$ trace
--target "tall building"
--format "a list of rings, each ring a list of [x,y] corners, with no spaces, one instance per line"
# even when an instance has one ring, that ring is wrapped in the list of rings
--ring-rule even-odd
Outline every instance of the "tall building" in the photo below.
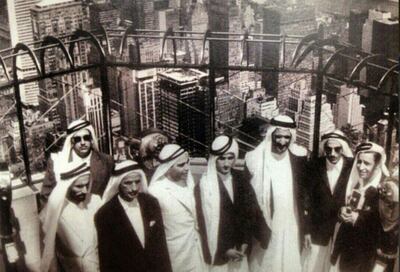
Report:
[[[119,68],[120,74],[119,81],[120,103],[121,107],[119,111],[121,115],[121,122],[122,134],[129,137],[136,137],[141,131],[151,127],[160,127],[159,114],[159,91],[157,79],[157,72],[156,68],[139,70],[133,70],[126,68]]]
[[[341,128],[349,124],[354,128],[360,131],[363,131],[364,122],[364,118],[362,114],[362,107],[360,103],[360,96],[357,92],[357,88],[344,85],[340,86],[340,91],[338,95],[336,100],[335,111],[335,119],[336,127]]]
[[[260,116],[269,120],[271,120],[271,119],[279,114],[279,110],[277,106],[277,102],[275,97],[271,96],[267,96],[263,95],[265,96],[260,96],[249,99],[246,103],[247,105],[247,116]]]
[[[216,32],[229,32],[229,12],[231,1],[210,0],[207,4],[208,6],[208,12],[209,30]],[[217,66],[227,66],[229,59],[229,45],[228,41],[213,41],[214,49],[212,57]],[[228,77],[228,73],[227,69],[222,71],[217,71],[218,75],[222,75],[227,78]],[[228,38],[228,36],[222,36],[218,36]]]
[[[103,120],[102,103],[102,93],[100,88],[91,88],[84,85],[81,89],[80,96],[80,100],[81,98],[85,109],[85,114],[86,120],[88,120],[92,125],[98,138],[98,142],[99,146],[104,146],[104,137],[102,137],[105,131],[104,126]]]
[[[89,9],[83,2],[71,0],[42,0],[31,8],[32,27],[35,40],[40,40],[48,35],[59,36],[71,34],[77,29],[89,30]],[[83,71],[43,80],[39,83],[40,87],[40,92],[39,101],[40,107],[43,112],[51,108],[59,99],[63,97],[61,103],[50,112],[50,118],[56,122],[61,128],[65,129],[69,122],[79,118],[84,114],[84,110],[78,102],[79,89],[82,84],[89,81],[88,71]],[[61,68],[67,68],[68,64],[63,54],[58,49],[49,49],[46,54],[46,72],[56,71]],[[89,48],[86,42],[81,42],[76,45],[74,52],[74,57],[76,65],[88,64],[88,52]]]
[[[8,16],[7,1],[3,0],[1,1],[0,2],[0,50],[3,49],[11,47],[11,38],[9,24]]]
[[[218,126],[221,131],[227,132],[232,130],[232,127],[238,127],[241,123],[245,116],[245,102],[242,98],[237,96],[230,93],[228,84],[225,81],[225,83],[217,85],[216,90],[217,94],[215,104],[215,117],[218,122]]]
[[[350,43],[358,48],[362,48],[362,40],[363,26],[365,21],[368,17],[368,14],[359,10],[351,10],[350,12],[349,23],[349,27],[348,38]]]
[[[23,43],[28,44],[34,42],[30,12],[30,9],[41,0],[7,0],[8,15],[11,38],[11,46],[13,47],[19,43]],[[29,83],[20,85],[21,98],[24,103],[34,105],[39,105],[39,87],[37,82]],[[17,65],[19,68],[19,77],[23,78],[36,75],[37,73],[33,63],[28,55],[24,55],[17,58]]]
[[[308,97],[304,100],[304,104],[302,110],[299,114],[299,118],[297,126],[296,137],[296,143],[304,147],[311,152],[313,151],[314,133],[315,107],[316,101],[316,97],[317,96],[313,95]],[[335,126],[333,122],[333,116],[330,104],[326,103],[326,98],[323,94],[322,101],[321,111],[320,130],[320,137],[325,134],[330,132],[334,130]]]
[[[160,89],[160,116],[161,128],[175,141],[180,144],[194,156],[205,156],[209,145],[211,142],[211,128],[209,114],[209,94],[208,89],[205,85],[208,77],[206,73],[192,69],[187,70],[179,69],[169,69],[158,74]]]
[[[288,106],[286,109],[286,114],[291,117],[291,118],[297,122],[298,122],[299,118],[299,115],[303,108],[305,99],[311,94],[311,91],[310,86],[307,85],[307,81],[304,79],[299,81],[295,82],[290,85],[290,93],[288,101]]]
[[[316,32],[317,28],[315,12],[314,7],[303,3],[288,3],[278,6],[268,5],[263,8],[263,17],[262,33],[272,34],[307,35]],[[290,82],[294,82],[306,77],[310,85],[312,76],[308,75],[284,73],[262,73],[262,82],[263,86],[266,90],[267,94],[277,97],[279,109],[284,112],[288,105],[288,99],[291,91],[290,86],[285,83]],[[269,44],[262,45],[262,67],[277,67],[282,64],[280,44]],[[292,60],[291,57],[295,49],[296,45],[287,44],[285,50],[285,64],[288,68]],[[313,62],[312,58],[308,58],[301,63],[300,67],[312,68]],[[271,40],[280,38],[268,37]]]

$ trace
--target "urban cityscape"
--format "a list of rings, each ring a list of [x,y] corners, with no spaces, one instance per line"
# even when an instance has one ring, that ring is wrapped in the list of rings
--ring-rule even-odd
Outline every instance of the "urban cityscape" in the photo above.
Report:
[[[254,149],[264,136],[270,120],[280,114],[288,115],[297,123],[295,144],[310,157],[316,152],[316,139],[336,128],[341,129],[351,141],[352,148],[367,140],[374,141],[387,149],[389,170],[398,172],[398,116],[399,0],[158,0],[0,0],[0,162],[7,164],[15,186],[43,179],[47,159],[61,148],[69,124],[76,119],[86,119],[93,125],[101,150],[113,155],[116,162],[121,158],[135,159],[138,155],[141,132],[151,128],[158,128],[167,134],[171,142],[176,142],[186,149],[194,159],[207,157],[213,138],[223,133],[235,136],[239,143],[239,157],[243,158],[246,152]],[[320,61],[327,63],[334,52],[339,49],[350,54],[352,58],[339,57],[329,70],[330,77],[319,78]],[[106,68],[92,65],[102,60],[97,47],[81,37],[75,36],[78,30],[82,30],[98,39],[106,57]],[[314,34],[331,43],[310,46],[311,53],[302,55],[300,48],[312,44],[311,38]],[[31,49],[32,55],[14,50],[18,44],[25,44]],[[56,73],[71,67],[87,67],[66,73]],[[39,252],[27,257],[26,261],[36,262]],[[59,42],[69,44],[63,48],[51,46]],[[43,76],[34,81],[29,79],[38,75],[39,67]],[[318,46],[327,50],[323,56],[319,55]],[[210,36],[213,44],[205,42]],[[20,101],[16,101],[16,91],[20,97]],[[38,66],[33,55],[41,62]],[[374,92],[370,86],[378,86]],[[18,112],[19,103],[23,110]]]
[[[6,1],[2,0],[0,55],[7,56],[7,49],[19,43],[33,44],[49,35],[59,37],[70,35],[76,30],[96,31],[101,28],[112,29],[113,33],[122,33],[129,27],[164,31],[168,29],[204,32],[208,29],[218,32],[248,33],[280,33],[305,36],[317,31],[318,25],[324,25],[326,34],[337,36],[339,40],[371,54],[381,54],[390,59],[398,59],[398,1],[352,1],[352,7],[345,2],[335,5],[328,1],[257,1],[165,1],[52,1]],[[174,140],[186,146],[194,156],[204,156],[211,140],[210,97],[208,87],[208,70],[152,68],[136,70],[124,67],[108,67],[111,106],[111,122],[114,139],[123,137],[129,146],[137,138],[140,132],[151,127],[157,127],[165,131]],[[280,113],[290,115],[298,124],[296,142],[312,153],[316,97],[313,75],[282,72],[275,73],[221,70],[216,72],[215,119],[215,133],[227,131],[238,136],[260,138],[254,131],[245,131],[253,124],[264,123]],[[40,172],[45,166],[42,159],[57,147],[57,143],[52,145],[51,141],[57,141],[72,120],[87,118],[94,124],[98,135],[104,134],[101,83],[96,68],[24,84],[20,86],[21,99],[26,108],[23,112],[29,154],[34,172]],[[367,138],[378,142],[385,146],[387,136],[389,99],[365,92],[359,87],[330,80],[325,82],[322,99],[320,135],[335,128],[346,128],[356,142]],[[16,117],[12,90],[2,90],[1,109],[1,161],[10,162],[17,175],[23,167],[20,160],[21,152],[18,121]],[[249,44],[248,66],[258,67],[270,63],[281,64],[282,60],[277,45],[267,49],[259,44]],[[175,57],[182,63],[196,63],[208,58],[207,47],[202,57],[201,43],[194,40],[177,40]],[[240,63],[240,43],[218,41],[215,52],[217,64],[223,65]],[[161,39],[140,39],[141,62],[159,62]],[[59,50],[51,49],[46,51],[46,71],[51,72],[69,65]],[[97,58],[87,43],[80,43],[74,52],[75,62],[80,65],[87,64]],[[17,59],[21,78],[28,77],[36,73],[34,65],[27,54]],[[109,40],[110,57],[115,57],[120,50],[120,37],[110,35]],[[360,81],[377,81],[374,69],[363,69],[360,74]],[[129,40],[121,58],[134,59],[134,43]],[[171,62],[173,57],[172,43],[166,41],[164,62]],[[285,52],[285,61],[290,64],[295,46],[289,43]],[[301,65],[310,68],[317,65],[315,57],[304,60]],[[244,151],[254,146],[256,139],[242,141]],[[335,68],[335,72],[353,69],[350,63],[345,67]],[[393,133],[393,148],[396,142],[397,129]],[[100,136],[100,147],[105,139]]]

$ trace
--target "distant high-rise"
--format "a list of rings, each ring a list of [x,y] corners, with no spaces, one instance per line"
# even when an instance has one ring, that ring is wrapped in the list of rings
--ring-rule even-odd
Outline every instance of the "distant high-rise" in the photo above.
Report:
[[[336,101],[335,110],[336,108],[335,117],[335,122],[337,127],[340,128],[349,124],[354,128],[360,131],[363,131],[364,122],[364,118],[362,115],[362,107],[360,103],[360,95],[358,95],[356,87],[351,87],[344,85],[340,86],[340,91],[337,97]]]
[[[32,43],[34,39],[33,37],[32,24],[31,22],[30,9],[41,0],[7,0],[8,15],[11,38],[11,46],[14,47],[18,43],[23,43],[27,44]],[[37,82],[33,82],[20,85],[21,97],[22,101],[27,104],[38,105],[39,103],[39,87]],[[36,75],[37,73],[33,63],[28,55],[24,55],[17,58],[17,65],[19,68],[19,77],[22,78]]]
[[[313,151],[314,133],[315,112],[316,96],[312,95],[307,97],[304,102],[301,112],[299,114],[299,118],[297,126],[296,137],[296,143],[304,147],[308,150],[312,152]],[[333,122],[333,116],[330,104],[326,103],[326,98],[324,94],[322,97],[321,115],[320,128],[320,136],[321,136],[334,130],[335,126]]]
[[[216,32],[229,32],[229,9],[232,1],[209,0],[207,6],[208,4],[208,10],[209,30]],[[217,66],[227,66],[229,59],[229,45],[228,41],[213,41],[214,49],[211,57],[213,58],[214,62]],[[227,78],[228,77],[228,73],[227,69],[222,71],[217,71],[217,74],[222,75]],[[228,38],[228,36],[217,36],[222,37]]]
[[[73,33],[77,29],[89,30],[89,11],[88,7],[80,1],[68,0],[58,0],[54,1],[46,0],[42,0],[31,8],[31,13],[33,34],[35,40],[42,40],[46,35],[60,36]],[[79,93],[79,89],[81,85],[89,80],[88,71],[83,71],[65,75],[55,78],[42,80],[40,83],[40,90],[39,103],[42,111],[46,111],[63,96],[64,100],[55,108],[50,113],[50,118],[64,128],[72,121],[81,117],[84,112],[77,101]],[[46,53],[46,72],[55,71],[61,68],[68,68],[68,63],[60,50],[50,49]],[[82,65],[88,63],[88,46],[84,41],[76,45],[74,52],[75,64]]]
[[[349,42],[353,45],[359,48],[363,47],[362,46],[362,36],[363,30],[362,32],[364,21],[368,18],[368,14],[359,10],[352,10],[350,11],[349,24],[349,29],[348,34]]]
[[[120,75],[119,79],[120,107],[119,111],[121,115],[122,134],[129,137],[137,137],[140,131],[153,127],[160,127],[159,112],[159,91],[157,79],[157,69],[132,70],[127,68],[119,68]]]
[[[207,79],[207,74],[198,70],[171,69],[158,73],[160,89],[160,117],[161,127],[172,139],[176,141],[189,151],[194,156],[204,156],[211,141],[211,130],[209,114],[209,92],[207,87],[205,87]]]
[[[271,96],[258,96],[260,97],[255,97],[250,99],[246,102],[247,106],[247,116],[251,117],[252,116],[260,116],[267,119],[267,120],[271,120],[271,119],[279,114],[279,110],[277,106],[277,102],[275,97]]]
[[[86,119],[91,123],[95,130],[96,135],[98,136],[98,142],[99,146],[104,146],[104,137],[102,137],[104,131],[103,115],[102,106],[102,93],[100,88],[93,88],[82,86],[80,93],[80,97],[82,100],[85,110],[85,115]]]
[[[307,35],[316,32],[317,28],[315,11],[313,6],[300,3],[296,4],[288,3],[280,6],[265,6],[263,10],[263,18],[262,33],[272,34]],[[290,86],[285,83],[294,82],[303,78],[307,78],[307,82],[311,82],[311,75],[306,76],[301,74],[279,73],[269,73],[262,73],[262,85],[266,90],[267,94],[277,97],[279,109],[284,112],[288,105],[288,99],[291,91]],[[279,64],[282,64],[280,44],[268,44],[262,45],[262,67],[273,67],[277,68]],[[288,44],[285,49],[285,65],[290,66],[291,58],[295,49],[296,45],[292,45]],[[301,67],[312,68],[312,58],[308,58],[302,62]],[[279,39],[279,37],[267,37],[268,40]]]
[[[11,47],[11,38],[9,24],[8,16],[7,1],[3,0],[1,1],[0,2],[0,50],[3,49]]]

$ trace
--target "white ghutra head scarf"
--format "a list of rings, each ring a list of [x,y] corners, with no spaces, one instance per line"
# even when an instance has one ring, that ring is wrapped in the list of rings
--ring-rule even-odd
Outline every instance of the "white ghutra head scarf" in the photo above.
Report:
[[[108,184],[105,190],[102,198],[104,203],[108,202],[109,200],[119,192],[119,186],[124,177],[132,173],[136,173],[140,176],[141,180],[140,192],[147,193],[147,179],[143,171],[137,162],[130,160],[126,160],[115,165],[112,175]]]
[[[183,156],[189,153],[180,146],[176,144],[166,144],[162,149],[159,155],[158,159],[160,163],[152,177],[150,184],[151,186],[164,178],[169,169]],[[190,170],[189,171],[187,181],[187,187],[193,189],[194,187],[194,180]]]
[[[371,142],[366,142],[360,144],[356,149],[356,154],[355,158],[350,175],[346,190],[346,204],[349,204],[353,190],[360,181],[361,179],[357,167],[357,162],[359,158],[360,154],[367,153],[376,153],[380,155],[380,159],[376,166],[368,184],[367,187],[372,187],[377,188],[381,181],[383,176],[389,176],[389,172],[385,164],[386,162],[386,155],[385,151],[383,147],[375,143]]]
[[[232,138],[224,135],[220,135],[214,140],[211,146],[210,156],[208,160],[207,168],[207,172],[202,175],[199,186],[200,188],[202,202],[202,210],[204,214],[207,234],[208,244],[211,256],[213,262],[216,254],[218,241],[218,234],[220,218],[220,190],[218,182],[218,177],[216,165],[217,159],[221,156],[228,154],[234,155],[236,161],[239,152],[238,143]]]
[[[325,144],[330,140],[334,140],[340,143],[340,144],[342,148],[342,155],[348,158],[353,158],[353,153],[348,143],[348,140],[344,134],[341,130],[336,129],[332,132],[325,134],[321,137],[321,141],[319,147],[319,156],[321,157],[325,156],[325,152],[324,147],[325,149]]]
[[[44,248],[42,256],[40,271],[45,272],[49,271],[54,264],[55,260],[55,242],[59,219],[63,210],[69,189],[74,182],[80,177],[90,175],[90,167],[85,163],[78,165],[75,163],[71,163],[63,166],[68,170],[60,174],[59,179],[49,197],[47,204],[40,214],[40,218],[42,222],[42,227],[44,234]],[[90,201],[90,194],[87,193],[85,202]]]
[[[256,194],[257,200],[260,206],[267,224],[271,228],[272,217],[271,200],[271,179],[270,172],[275,170],[270,167],[268,162],[273,159],[272,154],[272,142],[273,132],[277,129],[289,130],[291,134],[291,138],[288,150],[296,155],[299,155],[299,147],[294,144],[296,136],[296,124],[290,116],[282,115],[278,115],[272,119],[264,140],[252,151],[246,154],[245,161],[247,167],[252,177],[250,182]]]

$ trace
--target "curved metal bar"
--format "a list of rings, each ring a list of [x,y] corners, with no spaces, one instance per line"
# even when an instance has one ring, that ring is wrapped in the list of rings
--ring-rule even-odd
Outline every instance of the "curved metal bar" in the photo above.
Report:
[[[169,36],[174,36],[174,33],[172,27],[169,27],[165,32],[163,36],[161,49],[160,52],[160,61],[162,61],[164,56],[165,48],[165,44],[168,37]],[[174,56],[174,64],[177,64],[176,47],[176,43],[175,39],[172,39],[173,48]]]
[[[4,73],[7,79],[7,81],[10,81],[10,75],[7,69],[7,67],[4,61],[4,60],[0,54],[0,64],[2,67],[4,71]]]
[[[249,36],[249,32],[248,29],[246,29],[243,35],[241,50],[240,63],[241,66],[243,63],[245,54],[244,53],[246,47],[246,52],[247,62],[246,66],[250,65],[249,64],[249,51],[248,44],[247,40]]]
[[[349,49],[350,48],[342,47],[334,52],[327,61],[322,70],[322,72],[324,75],[333,64],[338,56],[343,52]]]
[[[121,59],[123,52],[123,50],[126,44],[126,41],[128,34],[138,34],[137,30],[132,26],[131,26],[127,28],[122,37],[120,44],[119,52],[119,56]],[[141,63],[140,48],[139,38],[137,37],[134,38],[136,49],[136,59],[138,64],[140,64]]]
[[[313,42],[308,45],[301,54],[295,61],[293,58],[292,64],[294,61],[294,67],[296,67],[306,58],[308,54],[314,50],[315,48],[320,47],[327,46],[325,45],[337,46],[337,37],[335,36],[336,37],[332,37],[322,40]]]
[[[30,57],[34,64],[39,76],[42,76],[42,71],[40,68],[37,58],[33,52],[26,44],[22,43],[19,43],[14,47],[13,54],[16,54],[20,51],[27,51]],[[17,72],[17,67],[16,63],[17,59],[18,56],[16,55],[14,56],[13,57],[13,74],[14,78],[17,78],[16,74]]]
[[[389,77],[389,75],[395,71],[396,69],[400,67],[400,64],[395,64],[397,65],[392,66],[382,77],[377,87],[378,90],[381,89],[381,88],[386,82]]]
[[[292,56],[292,61],[291,66],[293,66],[294,62],[298,55],[302,47],[309,43],[318,39],[318,33],[316,32],[314,33],[312,33],[304,37],[299,43],[295,49]]]
[[[384,55],[380,54],[373,54],[375,55],[371,55],[364,58],[356,65],[350,74],[349,78],[349,82],[355,81],[354,80],[355,76],[359,73],[363,67],[367,65],[366,64],[369,60],[377,58],[384,58]]]
[[[203,37],[202,44],[202,48],[200,60],[200,64],[203,64],[204,63],[205,55],[205,47],[207,40],[208,36],[209,38],[211,34],[211,32],[208,28]]]
[[[59,48],[63,51],[64,55],[69,63],[71,68],[75,67],[74,66],[72,58],[64,44],[61,40],[53,36],[46,36],[43,41],[41,45],[41,47],[43,47],[47,45],[56,44],[57,44]],[[40,59],[41,69],[43,73],[44,75],[45,73],[45,64],[44,60],[46,48],[44,48],[40,53]]]
[[[108,34],[106,30],[103,25],[101,25],[99,31],[100,29],[101,34],[105,35],[104,36],[104,38],[106,43],[106,47],[107,51],[106,49],[108,55],[111,55],[111,51],[110,46]]]
[[[74,40],[81,37],[89,37],[91,42],[94,44],[100,54],[101,62],[104,62],[106,55],[102,46],[98,39],[91,33],[87,31],[81,29],[77,29],[73,34],[71,37],[71,40]],[[74,49],[76,42],[71,42],[69,46],[69,54],[71,55],[74,66],[75,66],[74,52]]]

